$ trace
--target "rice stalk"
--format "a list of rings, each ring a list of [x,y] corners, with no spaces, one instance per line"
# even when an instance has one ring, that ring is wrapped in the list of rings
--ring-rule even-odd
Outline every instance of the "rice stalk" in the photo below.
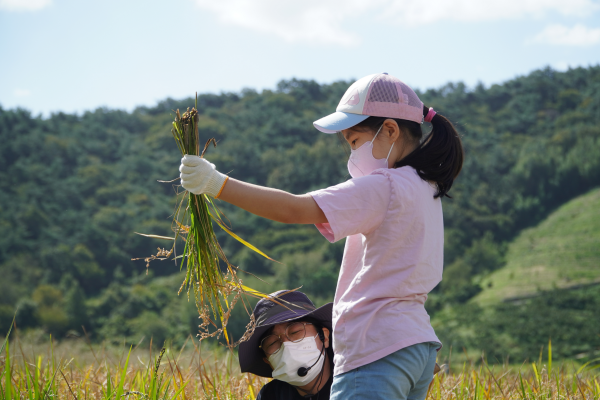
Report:
[[[176,260],[182,258],[181,269],[185,264],[186,274],[178,293],[185,291],[189,299],[193,296],[201,321],[198,335],[200,339],[224,336],[228,346],[232,347],[249,337],[247,333],[236,343],[231,343],[226,328],[232,309],[241,298],[244,304],[243,294],[255,297],[266,297],[266,295],[244,286],[241,279],[237,276],[238,268],[230,263],[218,242],[214,229],[213,222],[235,239],[259,254],[273,261],[269,256],[231,231],[225,222],[226,218],[215,204],[212,198],[204,194],[198,195],[186,191],[178,194],[177,206],[172,223],[172,229],[175,234],[174,238],[156,235],[139,234],[146,237],[173,241],[173,247],[169,250],[158,248],[158,254],[143,258],[148,269],[150,261],[167,259],[172,256]],[[187,109],[182,115],[177,109],[171,131],[181,155],[194,155],[203,157],[211,144],[218,145],[214,138],[209,139],[201,147],[198,126],[199,116],[196,97],[196,107]],[[178,238],[184,241],[184,253],[178,257],[175,253]],[[253,331],[252,318],[246,333]],[[233,300],[228,301],[233,294]]]

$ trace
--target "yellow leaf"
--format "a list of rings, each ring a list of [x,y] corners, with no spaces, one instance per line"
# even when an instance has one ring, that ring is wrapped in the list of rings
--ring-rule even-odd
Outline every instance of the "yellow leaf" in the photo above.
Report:
[[[213,220],[226,232],[234,238],[249,248],[266,258],[272,261],[278,262],[270,257],[260,250],[237,235],[231,231],[221,223],[218,219],[213,217]]]

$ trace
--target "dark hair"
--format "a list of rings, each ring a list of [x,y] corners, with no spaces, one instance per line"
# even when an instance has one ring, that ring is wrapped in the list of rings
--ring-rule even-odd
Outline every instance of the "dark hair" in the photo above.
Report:
[[[423,180],[434,182],[437,188],[434,198],[446,196],[451,197],[447,194],[462,168],[464,157],[464,152],[461,140],[452,123],[446,118],[437,112],[431,121],[433,129],[430,134],[423,140],[423,135],[420,124],[413,121],[382,117],[370,117],[355,126],[357,128],[366,128],[376,132],[386,119],[394,119],[403,132],[408,132],[413,140],[418,140],[419,144],[416,149],[402,159],[396,161],[393,168],[399,168],[405,166],[412,166]],[[423,106],[423,116],[427,115],[430,108]]]

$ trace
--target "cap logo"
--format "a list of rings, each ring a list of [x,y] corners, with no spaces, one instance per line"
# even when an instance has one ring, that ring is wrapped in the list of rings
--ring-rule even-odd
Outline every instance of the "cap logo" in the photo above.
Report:
[[[342,104],[352,105],[351,106],[359,104],[360,100],[360,98],[359,93],[357,89],[354,89],[354,90],[347,94],[345,99],[342,102]]]

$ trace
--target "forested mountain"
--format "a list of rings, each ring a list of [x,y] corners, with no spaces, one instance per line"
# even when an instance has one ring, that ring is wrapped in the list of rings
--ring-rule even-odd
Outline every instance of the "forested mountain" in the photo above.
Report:
[[[0,328],[6,331],[17,304],[20,310],[16,321],[22,329],[40,329],[62,336],[84,324],[95,340],[125,338],[136,342],[143,335],[181,338],[196,329],[195,310],[175,294],[180,282],[179,267],[170,262],[152,262],[147,276],[144,262],[129,259],[151,255],[165,243],[139,236],[132,232],[168,235],[174,203],[173,185],[156,182],[177,178],[180,155],[169,132],[174,110],[194,106],[193,98],[179,100],[166,99],[153,107],[139,107],[131,113],[103,108],[77,115],[58,113],[44,119],[23,110],[0,109]],[[506,244],[523,229],[539,223],[556,207],[600,185],[600,66],[558,72],[547,68],[496,86],[469,88],[459,82],[418,93],[423,101],[454,122],[462,136],[467,158],[462,172],[443,204],[446,232],[444,281],[431,295],[426,307],[434,315],[446,305],[463,304],[481,291],[481,279],[504,264]],[[325,135],[315,130],[311,122],[333,111],[350,81],[324,85],[296,79],[280,82],[274,90],[198,95],[201,137],[218,139],[218,147],[209,149],[207,158],[233,177],[302,194],[348,179],[345,151],[335,135]],[[263,260],[224,235],[219,236],[232,263],[263,278],[269,285],[244,277],[266,292],[299,286],[320,303],[332,300],[344,243],[328,244],[312,226],[289,226],[264,220],[220,202],[236,233],[284,263],[278,264]],[[233,326],[246,324],[241,313]]]

